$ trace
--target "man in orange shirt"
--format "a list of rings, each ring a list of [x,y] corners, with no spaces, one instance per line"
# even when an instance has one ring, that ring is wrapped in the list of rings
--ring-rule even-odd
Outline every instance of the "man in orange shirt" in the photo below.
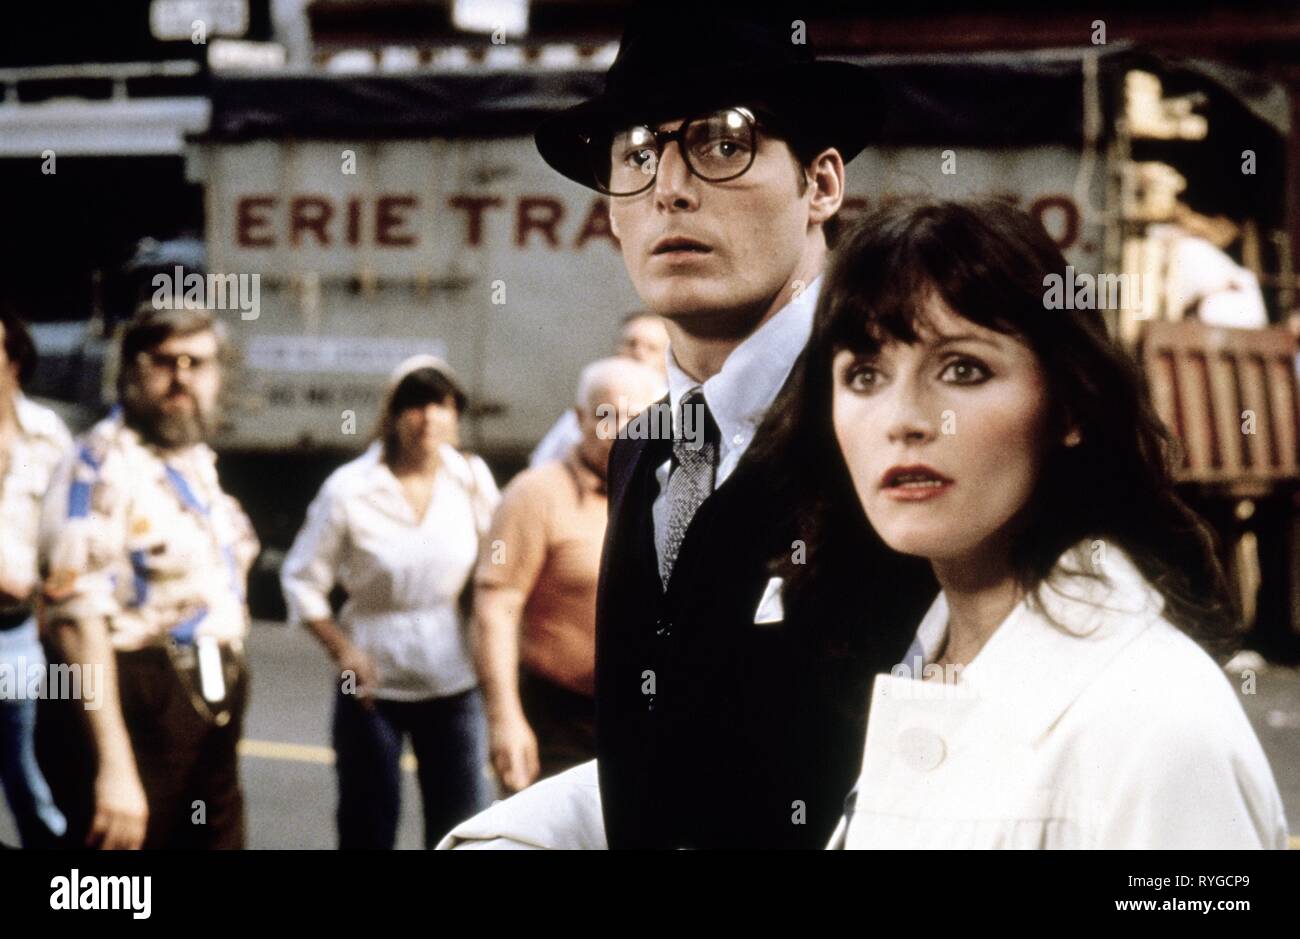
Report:
[[[504,787],[515,792],[538,779],[594,758],[594,634],[596,589],[607,514],[605,476],[610,448],[627,420],[665,394],[664,379],[657,371],[623,356],[599,360],[582,371],[575,410],[583,438],[562,458],[522,472],[505,490],[475,573],[474,639],[476,665],[485,695],[493,766]]]

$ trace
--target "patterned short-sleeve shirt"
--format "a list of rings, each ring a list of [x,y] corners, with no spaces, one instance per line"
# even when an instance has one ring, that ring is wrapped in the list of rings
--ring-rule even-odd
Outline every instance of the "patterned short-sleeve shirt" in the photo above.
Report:
[[[213,450],[202,444],[165,452],[148,444],[124,423],[119,408],[76,441],[72,452],[57,471],[45,503],[42,524],[42,558],[46,571],[44,590],[50,620],[105,617],[114,649],[131,650],[157,643],[169,635],[184,644],[206,635],[225,642],[243,640],[249,624],[245,593],[247,573],[260,547],[252,527],[237,501],[220,489]]]

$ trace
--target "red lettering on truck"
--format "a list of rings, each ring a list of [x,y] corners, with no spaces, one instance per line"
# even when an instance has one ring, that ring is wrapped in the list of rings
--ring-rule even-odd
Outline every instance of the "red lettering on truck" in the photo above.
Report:
[[[333,207],[327,198],[319,196],[296,196],[290,202],[290,240],[294,247],[300,246],[303,232],[315,233],[319,246],[328,247],[330,243],[327,226],[334,213]]]
[[[504,203],[500,197],[492,196],[480,196],[458,195],[449,198],[448,205],[454,210],[463,210],[467,213],[466,244],[472,247],[477,247],[481,245],[483,238],[483,216],[486,209],[499,207]]]
[[[255,234],[254,229],[269,225],[270,221],[264,214],[260,214],[257,210],[273,208],[277,201],[273,196],[250,196],[241,198],[236,203],[237,232],[236,237],[239,247],[271,247],[276,243],[273,232],[265,234]]]
[[[550,247],[555,248],[559,246],[559,239],[555,229],[563,216],[564,208],[560,200],[552,197],[531,196],[519,198],[515,242],[518,247],[527,247],[528,232],[535,230],[541,231]]]
[[[418,199],[413,196],[383,196],[378,198],[376,205],[376,244],[385,247],[398,247],[415,245],[416,239],[414,235],[399,231],[400,227],[407,222],[407,218],[399,214],[399,210],[415,208],[418,204]]]

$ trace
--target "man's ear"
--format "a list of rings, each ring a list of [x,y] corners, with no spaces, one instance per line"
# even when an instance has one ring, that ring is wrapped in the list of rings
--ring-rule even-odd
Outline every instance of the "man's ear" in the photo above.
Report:
[[[813,224],[823,223],[833,217],[842,205],[845,191],[845,169],[842,157],[836,148],[827,148],[816,157],[809,169],[812,186],[811,200],[809,206],[809,222]]]

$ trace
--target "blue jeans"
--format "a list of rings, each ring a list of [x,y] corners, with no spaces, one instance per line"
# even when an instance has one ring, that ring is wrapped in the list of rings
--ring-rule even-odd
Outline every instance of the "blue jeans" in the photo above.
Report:
[[[353,694],[337,693],[333,730],[339,795],[337,818],[340,849],[391,849],[395,846],[401,799],[400,759],[405,735],[409,734],[417,763],[417,775],[422,797],[425,848],[432,848],[455,825],[485,808],[491,799],[485,770],[487,758],[486,727],[480,691],[476,688],[460,694],[411,702],[374,700],[374,709],[366,708]]]
[[[65,833],[66,820],[54,803],[50,789],[37,764],[34,747],[37,701],[26,697],[29,673],[35,668],[44,671],[46,662],[34,620],[30,619],[15,629],[0,631],[0,667],[13,675],[13,696],[0,696],[0,778],[10,810],[15,817],[23,847],[50,847]]]

